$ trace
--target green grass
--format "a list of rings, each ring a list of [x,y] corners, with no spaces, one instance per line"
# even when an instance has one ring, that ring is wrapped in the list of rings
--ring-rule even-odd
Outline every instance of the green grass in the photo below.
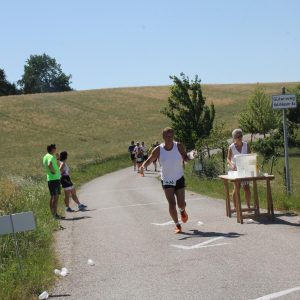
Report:
[[[50,143],[56,143],[59,151],[66,150],[70,152],[69,163],[74,167],[80,164],[125,153],[131,140],[144,140],[148,145],[157,140],[161,140],[161,129],[170,124],[165,116],[159,112],[166,105],[169,94],[169,86],[157,87],[124,88],[45,94],[23,95],[16,96],[0,97],[0,160],[1,164],[0,177],[9,175],[28,176],[39,178],[44,175],[41,166],[41,160],[46,151],[46,145]],[[228,131],[237,126],[239,112],[244,108],[248,97],[254,89],[255,84],[237,84],[235,85],[202,85],[203,91],[208,103],[213,102],[216,107],[216,119],[224,122]],[[282,84],[262,84],[269,95],[280,93]],[[286,87],[295,87],[297,83],[286,83]]]
[[[0,299],[31,299],[54,283],[53,269],[57,264],[53,249],[53,232],[58,229],[57,222],[50,218],[49,207],[49,199],[44,172],[41,163],[47,144],[56,143],[58,151],[67,150],[69,154],[69,162],[73,181],[78,185],[99,176],[130,165],[127,153],[127,149],[131,140],[144,140],[147,145],[161,139],[161,130],[170,123],[159,111],[166,105],[169,94],[169,86],[155,87],[123,88],[60,93],[11,96],[0,98],[0,214],[6,214],[32,210],[36,218],[37,230],[18,234],[21,255],[23,256],[24,271],[22,277],[19,272],[11,237],[7,236],[0,237]],[[243,109],[249,96],[255,88],[255,84],[234,84],[230,85],[201,85],[208,104],[214,102],[216,110],[216,120],[224,122],[229,133],[237,125],[239,112]],[[276,180],[272,185],[275,206],[290,209],[300,209],[295,195],[299,193],[299,167],[299,154],[297,151],[290,161],[292,172],[294,195],[288,199],[282,190],[282,162],[276,163]],[[188,188],[200,193],[220,198],[224,195],[222,182],[218,180],[203,180],[187,175]],[[264,86],[268,95],[280,94],[282,84],[278,83],[260,84]],[[295,87],[298,83],[284,83],[287,88]],[[262,186],[259,193],[263,193]]]
[[[33,211],[36,221],[36,230],[22,233],[17,233],[17,237],[22,261],[23,271],[20,273],[18,262],[16,259],[14,249],[14,243],[11,235],[0,236],[0,299],[36,299],[36,296],[53,285],[55,281],[55,277],[53,271],[58,264],[53,247],[53,232],[59,229],[58,222],[51,217],[48,206],[49,198],[46,182],[41,182],[33,181],[29,178],[12,178],[0,181],[1,192],[0,203],[0,209],[6,212],[7,214],[25,211]],[[129,166],[131,163],[127,154],[98,161],[91,162],[80,166],[74,172],[72,177],[77,186],[91,179]],[[60,211],[63,212],[63,202],[60,198]]]

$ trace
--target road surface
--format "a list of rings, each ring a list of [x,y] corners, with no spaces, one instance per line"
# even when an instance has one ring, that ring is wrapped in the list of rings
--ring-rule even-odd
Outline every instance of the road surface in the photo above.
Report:
[[[168,213],[168,206],[156,174],[148,171],[145,177],[138,176],[131,167],[96,179],[82,186],[79,192],[80,200],[90,208],[86,212],[67,213],[67,219],[60,222],[64,229],[58,232],[56,238],[56,248],[60,261],[60,267],[66,267],[71,273],[67,276],[58,278],[56,286],[49,293],[56,299],[188,299],[206,299],[211,300],[230,299],[247,300],[256,299],[265,300],[269,299],[300,300],[300,220],[298,216],[277,213],[275,223],[261,217],[260,222],[250,222],[242,225],[237,223],[235,217],[227,218],[225,214],[225,201],[207,197],[187,191],[186,195],[189,220],[183,227],[184,234],[176,235]],[[87,259],[92,259],[96,264],[90,267],[87,263]]]

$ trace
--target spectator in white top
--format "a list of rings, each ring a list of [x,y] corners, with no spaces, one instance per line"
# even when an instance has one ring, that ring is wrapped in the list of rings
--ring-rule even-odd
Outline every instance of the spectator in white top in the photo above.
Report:
[[[68,152],[64,151],[60,153],[60,159],[59,157],[60,163],[59,168],[61,173],[61,177],[60,181],[62,186],[63,187],[65,196],[64,200],[66,207],[66,211],[69,212],[74,212],[74,210],[70,208],[69,203],[69,201],[70,195],[74,201],[78,206],[79,211],[80,210],[84,210],[88,207],[80,202],[77,196],[75,187],[74,186],[69,175],[69,168],[66,162],[68,157]]]
[[[233,139],[233,143],[229,146],[228,150],[227,161],[229,168],[233,171],[237,170],[236,167],[236,161],[235,156],[239,154],[249,154],[250,152],[250,148],[248,144],[242,140],[243,136],[243,134],[242,130],[238,128],[233,130],[232,135]],[[251,194],[249,185],[249,181],[244,180],[240,183],[243,187],[245,194],[245,198],[247,207],[250,208],[250,204]],[[237,192],[240,192],[236,190],[234,185],[233,196],[233,200],[235,208],[236,208],[237,198]],[[238,188],[240,189],[240,185]]]

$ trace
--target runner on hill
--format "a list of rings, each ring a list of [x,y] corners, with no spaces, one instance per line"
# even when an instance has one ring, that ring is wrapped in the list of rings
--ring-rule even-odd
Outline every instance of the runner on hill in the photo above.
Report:
[[[142,140],[141,145],[141,146],[143,150],[143,161],[146,161],[148,158],[148,150],[144,142]],[[144,169],[147,171],[147,168]]]
[[[134,150],[136,146],[134,142],[135,141],[131,141],[131,145],[128,147],[128,151],[130,154],[130,158],[132,162],[134,167],[134,171],[136,171],[136,159],[135,155]]]
[[[161,166],[161,178],[162,186],[169,204],[169,212],[176,226],[175,233],[181,233],[182,231],[181,225],[178,219],[178,215],[176,207],[176,199],[181,217],[181,222],[186,223],[188,219],[188,214],[186,213],[185,190],[185,183],[184,174],[182,166],[182,161],[189,161],[190,159],[187,155],[184,145],[175,141],[174,140],[174,130],[169,127],[164,129],[162,134],[164,142],[156,147],[152,152],[149,158],[141,165],[141,171],[154,161],[158,159]]]
[[[137,141],[136,146],[134,150],[135,158],[136,158],[137,170],[138,174],[140,172],[140,168],[143,162],[143,148],[141,147],[139,141],[138,143]]]

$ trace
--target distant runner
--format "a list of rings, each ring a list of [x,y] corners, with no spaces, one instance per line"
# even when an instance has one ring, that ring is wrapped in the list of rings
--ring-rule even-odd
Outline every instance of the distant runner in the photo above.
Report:
[[[183,161],[189,161],[190,159],[187,155],[184,145],[175,141],[174,140],[174,131],[172,128],[168,127],[164,129],[162,134],[164,142],[155,148],[147,160],[141,165],[141,171],[154,161],[158,159],[161,166],[161,180],[164,191],[169,204],[169,212],[176,226],[175,233],[181,233],[182,231],[181,225],[178,219],[178,215],[176,207],[176,198],[177,200],[177,204],[181,217],[181,222],[186,223],[188,219],[188,215],[185,210],[186,206],[185,197],[185,182],[182,164]]]
[[[143,150],[143,161],[146,161],[148,158],[148,150],[144,142],[142,140],[141,146]],[[147,171],[147,168],[146,169]]]
[[[128,148],[128,152],[130,153],[130,157],[134,167],[134,171],[136,171],[136,159],[135,155],[134,150],[136,146],[134,142],[135,141],[131,141],[131,145]]]
[[[143,148],[141,147],[139,141],[138,143],[137,141],[136,146],[134,149],[135,159],[136,157],[137,170],[138,174],[140,172],[140,168],[144,160],[143,161],[144,156],[143,152]]]

